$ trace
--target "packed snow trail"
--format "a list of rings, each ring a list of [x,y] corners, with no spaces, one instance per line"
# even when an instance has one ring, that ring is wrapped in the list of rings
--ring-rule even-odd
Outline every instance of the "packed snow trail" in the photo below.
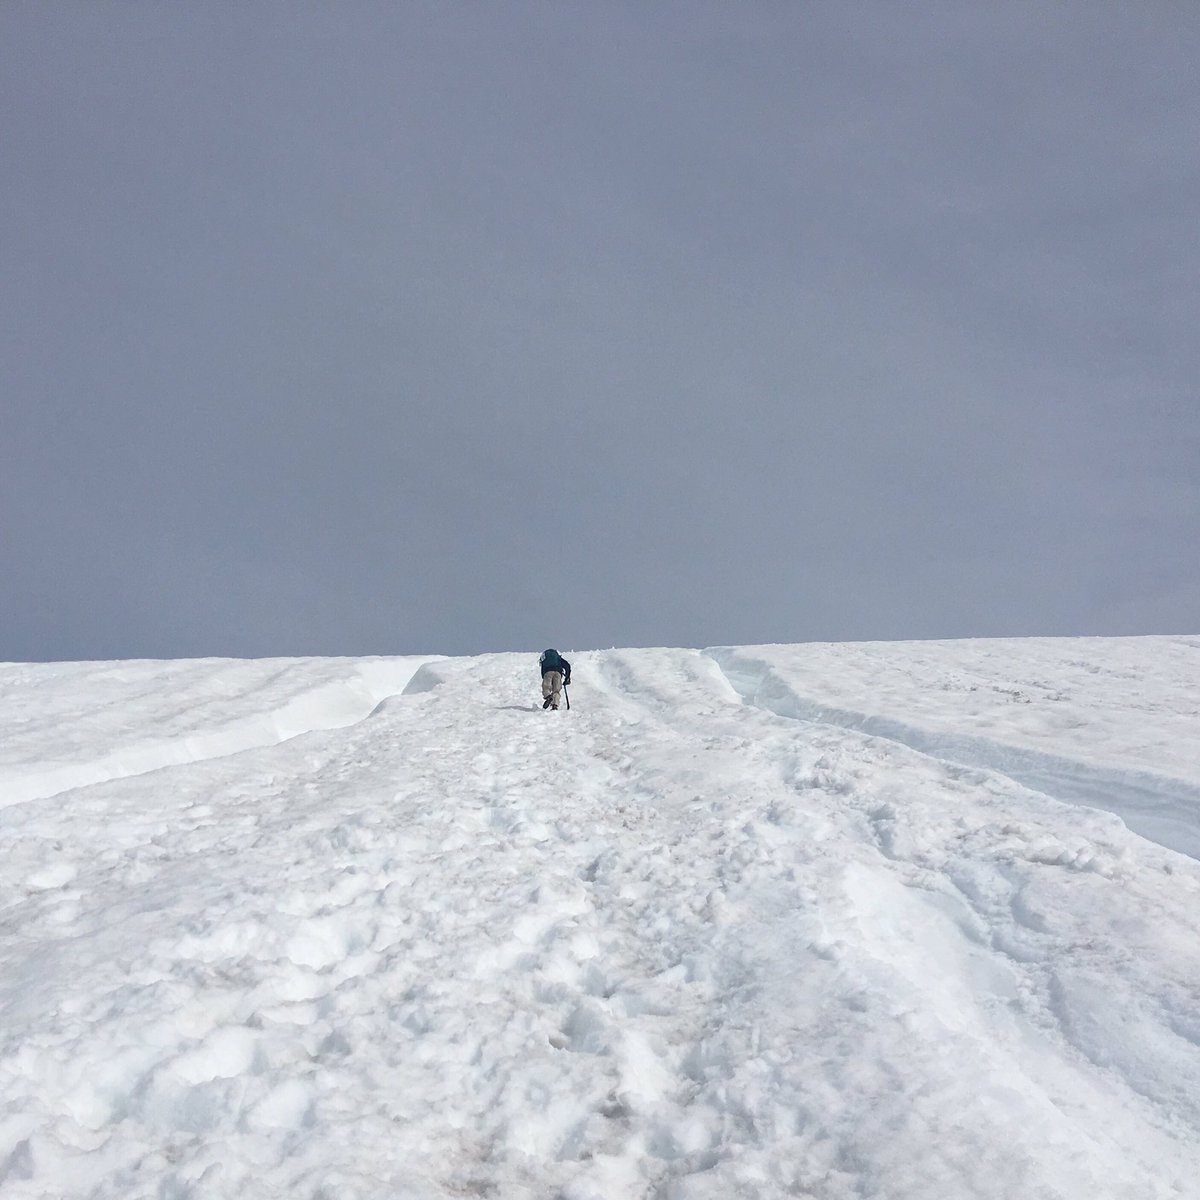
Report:
[[[313,690],[307,729],[63,791],[31,795],[31,747],[51,762],[95,763],[158,739],[147,714],[171,712],[171,737],[202,739],[241,714],[278,711],[281,664],[131,664],[118,693],[89,691],[89,666],[0,668],[0,711],[13,738],[9,774],[24,791],[0,815],[0,1197],[110,1200],[299,1197],[330,1200],[495,1196],[552,1200],[713,1200],[740,1197],[1037,1200],[1193,1198],[1200,1173],[1200,863],[1129,832],[1115,815],[1028,789],[1004,774],[922,753],[897,741],[746,701],[748,660],[794,681],[807,647],[740,651],[635,650],[573,654],[572,711],[542,712],[533,655],[369,665],[400,694],[322,708],[365,671],[355,660],[300,660],[285,667],[292,702]],[[1196,689],[1170,675],[1166,640],[1141,639],[1142,677],[1168,679],[1140,718],[1142,737],[1195,711]],[[921,669],[909,667],[915,695],[901,718],[920,728]],[[1071,760],[1069,734],[1045,735],[1039,751]],[[1101,666],[1123,640],[1070,650]],[[56,746],[52,719],[70,706],[75,715]],[[903,648],[877,648],[880,671],[904,658]],[[1002,652],[990,678],[1009,687]],[[1094,698],[1071,701],[1082,721]]]

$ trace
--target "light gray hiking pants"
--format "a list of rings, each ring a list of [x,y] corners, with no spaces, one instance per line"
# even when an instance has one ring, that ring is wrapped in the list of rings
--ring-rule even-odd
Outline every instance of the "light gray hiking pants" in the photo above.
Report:
[[[551,699],[550,708],[558,709],[561,694],[562,672],[553,670],[542,675],[542,689],[543,699]]]

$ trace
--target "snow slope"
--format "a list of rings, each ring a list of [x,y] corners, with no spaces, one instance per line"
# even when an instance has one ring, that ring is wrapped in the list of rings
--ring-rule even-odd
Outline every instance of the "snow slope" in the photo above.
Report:
[[[427,1200],[467,1196],[689,1200],[797,1196],[836,1200],[1191,1198],[1200,1186],[1200,638],[1137,638],[617,651],[573,654],[572,711],[541,712],[533,654],[473,658],[8,665],[0,676],[0,1198]]]

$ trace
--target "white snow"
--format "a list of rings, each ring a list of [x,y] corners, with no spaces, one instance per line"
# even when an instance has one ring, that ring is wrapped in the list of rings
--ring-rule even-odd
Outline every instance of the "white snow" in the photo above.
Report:
[[[823,1200],[1190,1200],[1200,1186],[1200,638],[1157,637],[575,652],[570,712],[542,712],[534,654],[457,659],[221,660],[0,666],[0,1197],[17,1200],[424,1199],[471,1196],[556,1200],[703,1200],[797,1196]]]

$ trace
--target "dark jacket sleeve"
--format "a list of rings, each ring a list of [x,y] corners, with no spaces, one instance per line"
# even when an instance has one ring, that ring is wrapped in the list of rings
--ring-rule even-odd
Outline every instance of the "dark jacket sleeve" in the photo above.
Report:
[[[560,658],[561,667],[563,674],[563,678],[564,684],[569,684],[571,679],[571,667],[569,662],[564,658]]]

